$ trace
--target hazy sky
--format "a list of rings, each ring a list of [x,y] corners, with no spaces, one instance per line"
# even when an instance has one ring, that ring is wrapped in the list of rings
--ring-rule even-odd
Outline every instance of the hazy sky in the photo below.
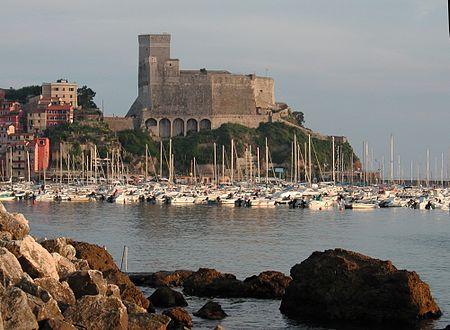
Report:
[[[447,17],[447,1],[443,0],[224,0],[174,0],[170,1],[134,0],[81,0],[75,1],[37,0],[2,0],[0,25],[1,37],[0,86],[6,88],[52,81],[63,77],[82,85],[87,85],[96,91],[98,105],[103,99],[106,115],[125,115],[137,94],[137,34],[168,32],[172,34],[172,57],[181,59],[181,69],[225,69],[237,73],[268,74],[275,79],[277,100],[287,102],[293,109],[304,111],[307,126],[322,133],[347,136],[360,156],[363,142],[367,140],[379,164],[382,156],[389,157],[389,135],[394,134],[397,155],[401,156],[405,176],[409,177],[410,161],[421,162],[423,172],[427,147],[431,154],[430,169],[440,171],[441,155],[444,151],[446,168],[450,143],[450,44]]]

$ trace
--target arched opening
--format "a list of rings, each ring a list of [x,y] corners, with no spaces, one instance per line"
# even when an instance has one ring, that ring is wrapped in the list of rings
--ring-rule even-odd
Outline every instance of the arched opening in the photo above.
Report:
[[[169,119],[165,118],[164,118],[159,121],[159,136],[162,138],[169,138],[171,135],[171,124]]]
[[[147,129],[152,129],[152,128],[157,126],[157,121],[155,119],[151,118],[149,119],[145,122],[145,124]]]
[[[200,131],[209,130],[211,130],[211,121],[207,119],[202,119],[204,120],[201,120],[199,125],[200,129]]]
[[[155,119],[151,118],[145,122],[145,125],[148,131],[149,131],[151,135],[156,136],[158,135],[157,125],[157,121]]]
[[[189,119],[187,122],[187,127],[186,131],[187,135],[189,135],[198,131],[198,124],[197,120],[193,119]]]
[[[173,132],[172,136],[184,136],[184,122],[182,119],[178,118],[173,121]]]

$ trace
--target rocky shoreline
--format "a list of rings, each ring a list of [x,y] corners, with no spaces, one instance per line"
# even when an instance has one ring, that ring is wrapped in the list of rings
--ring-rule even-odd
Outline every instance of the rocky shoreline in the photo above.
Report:
[[[125,274],[120,271],[110,254],[103,248],[94,244],[62,238],[41,241],[29,235],[28,221],[20,214],[10,214],[0,203],[0,329],[156,329],[188,329],[192,327],[192,316],[182,308],[188,304],[182,294],[171,287],[182,287],[185,295],[204,297],[274,299],[281,300],[280,311],[289,318],[321,324],[362,324],[366,326],[394,324],[409,327],[424,319],[432,319],[440,316],[441,312],[431,295],[428,285],[422,281],[416,273],[397,269],[390,262],[371,258],[354,252],[338,249],[315,252],[306,260],[292,268],[290,276],[274,271],[268,271],[240,280],[232,274],[221,273],[213,269],[202,268],[196,271],[180,270],[151,273]],[[228,316],[215,301],[210,301],[193,315],[204,318],[219,320]],[[146,297],[137,286],[148,286],[158,288],[150,297]],[[161,314],[155,313],[155,307],[165,309]]]

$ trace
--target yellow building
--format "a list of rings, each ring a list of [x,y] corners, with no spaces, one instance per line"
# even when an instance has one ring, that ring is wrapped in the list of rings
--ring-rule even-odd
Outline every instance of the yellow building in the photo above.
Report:
[[[49,83],[42,83],[42,96],[46,98],[54,98],[61,99],[64,103],[71,104],[74,108],[78,108],[77,99],[77,84],[68,82],[68,80],[64,79],[60,79],[55,82]]]

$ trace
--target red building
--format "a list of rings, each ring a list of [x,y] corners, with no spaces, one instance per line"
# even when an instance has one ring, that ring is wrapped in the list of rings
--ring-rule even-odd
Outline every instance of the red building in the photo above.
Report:
[[[41,172],[48,169],[49,164],[50,152],[50,141],[48,138],[44,137],[42,138],[35,138],[34,141],[34,169],[35,173]]]
[[[51,127],[73,122],[73,105],[62,102],[60,99],[44,97],[42,95],[37,102],[30,106],[27,115],[27,122],[28,132],[41,132],[50,127]]]
[[[24,128],[22,126],[22,122],[24,115],[23,111],[20,103],[6,100],[5,95],[6,94],[4,90],[0,90],[0,126],[8,126],[13,125],[16,131],[20,131]]]

